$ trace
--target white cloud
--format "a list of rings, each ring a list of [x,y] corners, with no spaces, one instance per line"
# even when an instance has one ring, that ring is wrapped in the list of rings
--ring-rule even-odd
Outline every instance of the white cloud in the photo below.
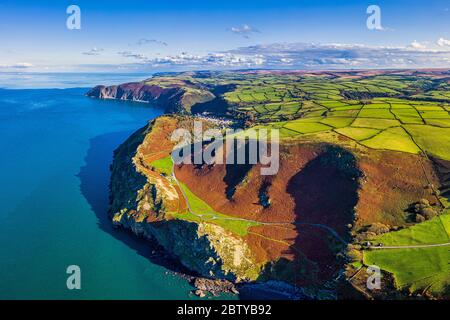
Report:
[[[450,40],[446,39],[441,37],[442,38],[439,38],[437,42],[438,46],[442,47],[449,46],[450,46]]]
[[[415,40],[410,44],[410,46],[411,48],[421,50],[426,49],[426,45]]]
[[[236,34],[241,35],[246,38],[249,38],[250,34],[255,33],[259,33],[260,31],[246,24],[243,25],[238,27],[232,27],[228,30]]]
[[[183,54],[167,56],[159,58],[150,59],[146,62],[154,66],[172,65],[193,67],[194,66],[202,68],[203,67],[255,67],[263,65],[266,59],[259,55],[251,56],[228,53],[227,52],[221,53],[211,53],[204,55],[193,55],[183,52]]]
[[[428,49],[421,44],[413,46],[403,47],[393,47],[371,46],[356,44],[335,44],[295,43],[277,43],[269,45],[260,45],[244,47],[229,51],[231,53],[246,57],[257,56],[264,60],[263,67],[270,68],[326,69],[334,69],[341,68],[345,69],[356,68],[405,68],[448,67],[449,51],[441,51]]]
[[[138,45],[155,44],[164,45],[162,46],[167,46],[168,44],[166,42],[154,39],[141,38],[135,43]]]
[[[30,68],[34,66],[33,64],[25,62],[18,62],[20,63],[10,64],[0,64],[0,68],[7,69],[19,69]]]
[[[96,56],[101,55],[99,54],[105,50],[101,48],[97,48],[95,47],[90,50],[85,52],[82,52],[83,55]]]
[[[139,53],[136,53],[128,51],[121,51],[116,53],[126,58],[133,58],[139,60],[145,60],[149,59],[144,55]]]
[[[122,64],[115,67],[132,70],[165,70],[169,71],[180,70],[218,70],[248,68],[273,69],[304,69],[309,70],[339,69],[422,68],[448,68],[450,59],[450,50],[428,48],[423,44],[415,41],[409,46],[372,46],[360,44],[349,44],[333,43],[329,44],[311,43],[279,43],[242,47],[231,50],[219,52],[212,52],[205,54],[193,54],[186,52],[178,54],[164,56],[160,55],[150,58],[142,54],[129,51],[117,52],[124,57],[135,59],[135,62]]]

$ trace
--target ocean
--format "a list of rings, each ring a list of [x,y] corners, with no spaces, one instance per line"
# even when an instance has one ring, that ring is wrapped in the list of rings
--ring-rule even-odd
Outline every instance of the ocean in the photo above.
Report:
[[[183,278],[174,275],[164,267],[149,260],[151,249],[146,242],[126,232],[114,229],[107,216],[109,171],[113,151],[132,133],[164,111],[140,103],[95,100],[84,96],[87,90],[95,84],[111,84],[148,78],[148,74],[0,74],[0,209],[0,299],[182,299],[193,298],[189,291],[193,289]],[[66,285],[67,276],[66,270],[69,265],[78,265],[81,270],[81,290],[69,290]]]

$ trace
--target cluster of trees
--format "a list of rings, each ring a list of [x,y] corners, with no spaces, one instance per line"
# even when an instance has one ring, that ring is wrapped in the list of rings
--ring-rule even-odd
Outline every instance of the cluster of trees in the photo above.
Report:
[[[375,222],[370,225],[364,228],[361,232],[356,235],[356,241],[358,242],[375,239],[377,236],[391,231],[391,229],[396,229],[396,227],[392,228],[389,226],[382,223],[376,222]]]
[[[430,203],[427,199],[421,199],[419,202],[414,205],[413,210],[414,217],[414,221],[418,223],[428,220],[432,219],[438,215],[438,213],[435,209]]]
[[[361,246],[352,244],[350,244],[347,246],[346,255],[350,262],[362,262],[363,260],[363,254],[361,250]]]

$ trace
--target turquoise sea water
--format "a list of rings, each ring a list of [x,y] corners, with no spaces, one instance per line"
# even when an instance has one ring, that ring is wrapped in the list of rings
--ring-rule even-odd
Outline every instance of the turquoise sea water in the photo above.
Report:
[[[107,217],[109,170],[113,150],[133,132],[146,124],[148,120],[158,116],[162,111],[143,104],[97,100],[84,97],[87,88],[62,89],[0,89],[0,299],[188,299],[190,287],[185,280],[167,273],[167,269],[148,260],[150,249],[146,243],[125,232],[115,231]],[[81,269],[81,290],[70,291],[66,287],[66,268],[70,265],[78,265]],[[0,74],[0,87],[27,87],[36,82],[45,87],[45,81],[18,82],[10,79],[1,83],[4,79]],[[85,82],[90,76],[74,81],[74,85],[91,84]],[[68,77],[61,75],[61,84]],[[51,84],[59,81],[55,76]],[[104,82],[109,83],[106,74]]]

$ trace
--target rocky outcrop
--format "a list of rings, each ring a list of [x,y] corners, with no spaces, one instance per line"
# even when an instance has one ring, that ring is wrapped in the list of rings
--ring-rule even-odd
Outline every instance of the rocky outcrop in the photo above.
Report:
[[[158,107],[163,108],[166,113],[190,113],[191,107],[198,103],[204,103],[214,99],[215,97],[212,93],[206,90],[193,88],[185,86],[176,86],[164,87],[152,84],[148,84],[145,82],[139,82],[127,83],[119,85],[107,86],[99,85],[90,90],[86,95],[93,98],[106,99],[114,99],[150,103]]]

